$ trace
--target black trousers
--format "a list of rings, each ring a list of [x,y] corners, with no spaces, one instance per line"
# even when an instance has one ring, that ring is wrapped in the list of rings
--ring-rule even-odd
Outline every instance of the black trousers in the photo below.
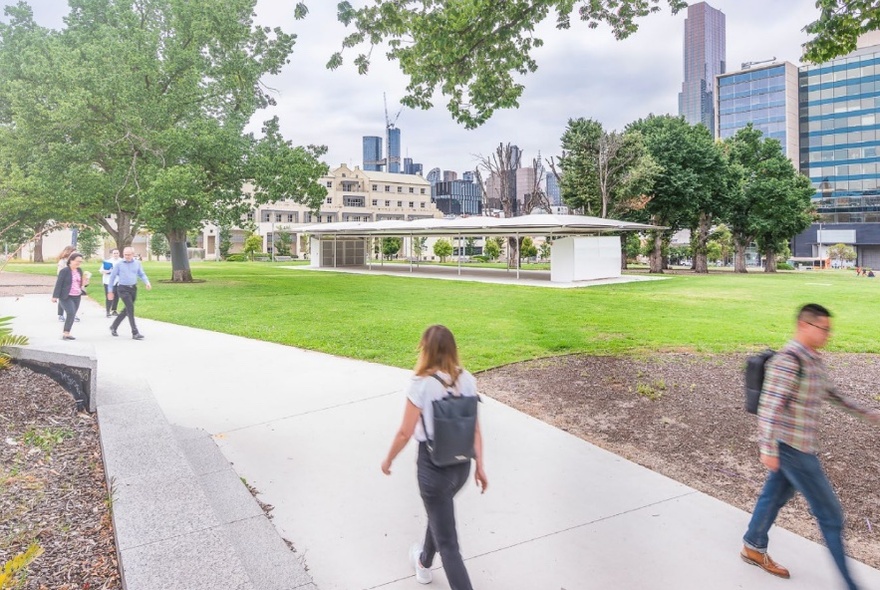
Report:
[[[112,290],[114,297],[112,301],[106,298],[111,289],[109,284],[104,284],[105,300],[106,313],[108,314],[112,311],[116,311],[118,306],[119,297],[118,290],[116,286],[113,287]]]
[[[470,473],[470,462],[447,467],[437,467],[432,463],[425,443],[420,443],[419,448],[417,466],[419,489],[428,517],[428,525],[420,561],[423,566],[430,567],[436,553],[440,553],[445,571],[451,590],[472,590],[472,586],[461,555],[457,537],[454,512],[454,497],[467,481]]]
[[[125,318],[128,318],[132,335],[139,334],[136,324],[134,312],[135,312],[135,303],[137,295],[137,286],[128,286],[120,284],[116,287],[119,299],[120,297],[125,305],[124,310],[116,317],[111,326],[112,330],[116,330]]]
[[[58,301],[58,305],[65,311],[65,320],[63,330],[64,333],[69,333],[75,320],[76,316],[81,300],[81,296],[69,296],[68,298],[60,299]]]

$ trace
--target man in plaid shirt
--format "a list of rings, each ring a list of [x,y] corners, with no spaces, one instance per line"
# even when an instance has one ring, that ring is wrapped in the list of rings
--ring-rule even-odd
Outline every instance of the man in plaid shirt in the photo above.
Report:
[[[831,329],[830,312],[819,304],[808,304],[800,309],[794,338],[768,361],[758,411],[761,462],[768,468],[769,473],[756,505],[744,539],[741,559],[779,577],[790,578],[789,571],[773,561],[767,553],[768,533],[782,507],[799,491],[806,499],[832,555],[849,589],[858,589],[847,568],[842,535],[844,517],[840,503],[821,466],[817,454],[817,436],[822,402],[827,400],[851,414],[880,423],[880,411],[867,409],[839,395],[829,381],[818,350],[826,345]]]

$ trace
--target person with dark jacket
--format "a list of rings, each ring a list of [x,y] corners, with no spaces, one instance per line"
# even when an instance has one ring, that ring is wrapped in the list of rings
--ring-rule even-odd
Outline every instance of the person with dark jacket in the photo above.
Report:
[[[67,259],[66,265],[58,273],[55,287],[53,292],[52,301],[59,304],[65,313],[65,319],[62,336],[62,340],[75,340],[75,337],[71,336],[70,332],[80,304],[81,296],[86,293],[84,288],[88,285],[89,274],[84,274],[80,267],[83,260],[82,254],[73,251]]]

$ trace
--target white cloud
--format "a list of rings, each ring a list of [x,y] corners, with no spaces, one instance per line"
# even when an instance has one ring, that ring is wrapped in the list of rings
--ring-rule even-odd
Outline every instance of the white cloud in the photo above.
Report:
[[[404,154],[425,166],[462,171],[474,167],[474,154],[489,154],[500,141],[518,144],[524,151],[524,160],[531,160],[539,150],[545,158],[558,153],[560,137],[569,118],[588,117],[601,121],[606,127],[620,129],[628,123],[651,113],[675,113],[683,75],[682,52],[685,11],[673,16],[667,10],[642,20],[639,31],[626,40],[616,41],[605,26],[593,31],[574,19],[570,31],[557,31],[552,20],[541,24],[537,33],[546,43],[535,54],[539,70],[523,79],[526,88],[517,110],[500,111],[482,128],[470,132],[457,125],[445,109],[445,100],[440,96],[430,111],[403,110],[398,121]],[[346,30],[336,19],[335,1],[309,0],[310,15],[303,21],[293,20],[294,0],[259,0],[256,11],[260,25],[278,26],[299,36],[293,55],[281,75],[266,80],[266,85],[277,90],[277,106],[256,115],[253,126],[258,132],[261,121],[278,114],[285,136],[299,144],[325,144],[330,148],[326,160],[332,167],[342,162],[361,165],[361,136],[384,135],[383,92],[387,93],[390,115],[396,114],[407,83],[395,64],[387,62],[382,51],[374,51],[370,75],[359,76],[350,62],[355,52],[349,52],[347,64],[335,72],[324,69],[330,54],[339,47]],[[818,15],[814,0],[771,2],[764,0],[713,0],[710,5],[725,12],[728,71],[738,70],[741,62],[775,58],[798,63],[802,43],[808,39],[801,29]],[[31,1],[38,23],[56,28],[62,26],[57,0]]]

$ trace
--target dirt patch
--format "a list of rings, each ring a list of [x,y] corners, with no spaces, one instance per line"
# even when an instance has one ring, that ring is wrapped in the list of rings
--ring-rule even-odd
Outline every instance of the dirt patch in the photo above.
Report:
[[[30,564],[19,588],[63,590],[97,589],[112,590],[121,588],[114,542],[110,508],[111,500],[106,486],[96,419],[92,415],[76,412],[73,397],[51,379],[18,366],[0,372],[0,516],[0,567],[36,543],[45,551]]]
[[[756,418],[743,411],[742,374],[745,355],[702,355],[683,353],[664,353],[641,357],[609,357],[577,355],[529,361],[487,371],[477,375],[481,392],[594,444],[751,513],[766,473],[758,459]],[[822,462],[842,502],[847,519],[846,532],[848,554],[876,568],[880,568],[880,428],[829,407],[825,410],[820,433]],[[880,407],[880,356],[856,354],[827,354],[825,358],[832,378],[843,393],[870,407]],[[822,544],[820,533],[800,495],[780,513],[778,525]]]
[[[0,296],[20,296],[28,294],[51,294],[56,281],[56,276],[41,275],[3,271],[0,274]]]

